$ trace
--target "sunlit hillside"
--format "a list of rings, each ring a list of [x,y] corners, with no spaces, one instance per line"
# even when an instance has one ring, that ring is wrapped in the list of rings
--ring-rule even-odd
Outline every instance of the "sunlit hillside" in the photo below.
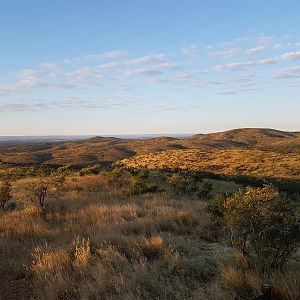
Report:
[[[281,154],[276,152],[253,149],[230,148],[226,149],[199,149],[177,150],[164,151],[152,154],[138,155],[131,158],[123,160],[119,163],[131,168],[140,168],[159,169],[170,168],[186,170],[202,171],[204,172],[229,176],[238,176],[285,179],[291,179],[300,180],[300,155],[296,153]]]

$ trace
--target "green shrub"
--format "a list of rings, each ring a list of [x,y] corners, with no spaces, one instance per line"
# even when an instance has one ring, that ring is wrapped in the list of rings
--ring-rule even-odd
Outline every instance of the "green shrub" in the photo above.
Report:
[[[102,166],[98,164],[95,164],[97,165],[85,167],[80,170],[80,176],[89,175],[96,175],[100,173],[102,169]]]
[[[218,219],[220,224],[228,232],[231,245],[238,249],[246,260],[249,266],[255,266],[263,272],[269,271],[283,267],[293,255],[296,251],[300,240],[300,235],[299,216],[284,194],[280,194],[276,188],[268,185],[261,188],[248,187],[245,191],[240,191],[224,200],[218,199],[209,205],[210,212],[212,212],[214,221]]]
[[[71,166],[69,163],[68,165],[66,165],[59,167],[56,171],[57,174],[61,174],[70,175],[71,171],[72,171]]]
[[[169,173],[166,177],[166,181],[176,192],[177,193],[192,193],[196,191],[197,189],[198,184],[196,178],[188,173],[183,173],[175,172],[173,173]]]
[[[129,184],[127,190],[126,188],[125,194],[130,196],[135,195],[143,194],[148,193],[154,193],[158,191],[159,189],[160,188],[156,185],[148,182],[145,182],[138,178],[133,178]]]

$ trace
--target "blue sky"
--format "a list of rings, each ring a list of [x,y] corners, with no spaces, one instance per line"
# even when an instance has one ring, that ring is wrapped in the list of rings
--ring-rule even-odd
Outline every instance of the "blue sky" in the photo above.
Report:
[[[300,131],[300,1],[254,0],[250,1],[148,0],[84,0],[25,0],[2,0],[0,7],[0,135],[116,134],[169,133],[203,133],[243,127],[267,127],[295,131]]]

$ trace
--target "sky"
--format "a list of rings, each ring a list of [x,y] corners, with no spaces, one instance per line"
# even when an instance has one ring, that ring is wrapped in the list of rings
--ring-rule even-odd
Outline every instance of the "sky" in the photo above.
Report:
[[[221,131],[234,128],[255,127],[273,128],[290,131],[300,131],[300,0],[258,0],[245,1],[235,0],[81,0],[0,0],[0,135],[79,135],[160,134],[203,133]]]

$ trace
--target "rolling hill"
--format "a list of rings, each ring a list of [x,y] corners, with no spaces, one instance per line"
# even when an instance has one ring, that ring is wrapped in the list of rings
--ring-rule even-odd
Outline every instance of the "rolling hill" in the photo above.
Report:
[[[253,149],[283,155],[292,153],[298,158],[300,154],[300,132],[285,132],[272,129],[259,129],[247,128],[245,129],[236,129],[228,131],[216,133],[195,135],[187,138],[180,138],[163,137],[147,139],[124,139],[112,137],[95,137],[80,141],[39,142],[31,143],[0,143],[0,162],[4,163],[19,164],[44,164],[57,166],[69,164],[76,166],[81,166],[98,163],[109,163],[142,154],[148,154],[166,151],[205,150],[210,155],[217,154],[219,149],[235,149],[235,151],[239,151],[243,149]],[[263,156],[263,152],[259,152]],[[247,152],[240,152],[244,154]]]

